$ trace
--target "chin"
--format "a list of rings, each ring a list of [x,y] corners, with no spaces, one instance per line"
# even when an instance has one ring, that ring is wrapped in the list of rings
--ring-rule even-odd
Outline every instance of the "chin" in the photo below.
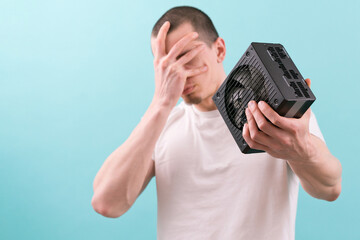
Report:
[[[191,96],[187,95],[189,96],[184,96],[183,99],[185,102],[185,103],[190,104],[198,104],[202,102],[202,98],[198,96]]]

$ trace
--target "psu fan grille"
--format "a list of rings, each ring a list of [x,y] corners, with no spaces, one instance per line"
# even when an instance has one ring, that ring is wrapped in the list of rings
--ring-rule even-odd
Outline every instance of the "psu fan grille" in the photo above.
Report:
[[[242,133],[243,127],[247,120],[245,113],[248,101],[253,100],[258,101],[262,100],[268,103],[274,98],[276,91],[268,79],[268,74],[264,71],[264,67],[261,66],[261,62],[253,54],[240,60],[235,68],[230,74],[226,84],[222,85],[223,89],[218,89],[225,94],[225,97],[220,99],[217,103],[219,109],[221,113],[227,112],[227,116],[223,115],[225,117],[233,124],[228,124],[228,128],[232,128],[232,132],[235,138],[242,138]],[[242,91],[236,91],[237,88],[243,88],[249,90],[243,95],[241,95]]]

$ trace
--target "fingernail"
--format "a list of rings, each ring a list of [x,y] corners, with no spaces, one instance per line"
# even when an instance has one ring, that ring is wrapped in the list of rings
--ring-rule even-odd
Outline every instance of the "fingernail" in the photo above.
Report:
[[[203,69],[204,71],[207,70],[207,66],[204,66]]]
[[[194,38],[198,36],[198,33],[196,32],[194,33],[193,33],[192,37]]]
[[[254,102],[252,101],[251,100],[248,104],[248,107],[252,110],[254,110],[255,106]]]
[[[249,111],[250,111],[247,107],[245,110],[246,117],[248,118],[249,113],[250,115]]]
[[[261,108],[265,106],[263,101],[260,101],[258,104],[259,108],[260,106]]]

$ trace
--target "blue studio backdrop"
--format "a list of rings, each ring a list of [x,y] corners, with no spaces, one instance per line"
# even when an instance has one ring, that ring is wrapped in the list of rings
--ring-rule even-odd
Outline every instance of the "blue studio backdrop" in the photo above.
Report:
[[[125,141],[144,113],[152,99],[154,88],[153,60],[150,48],[150,34],[155,21],[169,8],[180,5],[189,5],[197,7],[206,12],[212,19],[220,35],[225,39],[227,55],[223,64],[228,74],[251,42],[279,42],[285,46],[303,76],[312,80],[312,89],[318,100],[312,106],[327,144],[333,154],[341,161],[343,168],[342,195],[334,202],[328,202],[311,197],[300,188],[296,225],[296,239],[360,239],[360,203],[359,181],[360,157],[358,150],[360,108],[358,102],[360,83],[359,66],[360,44],[360,2],[356,0],[332,1],[327,0],[279,1],[179,1],[51,0],[0,0],[0,239],[156,239],[157,204],[155,178],[148,186],[129,211],[119,218],[113,219],[106,218],[96,213],[91,205],[93,179],[107,156]]]

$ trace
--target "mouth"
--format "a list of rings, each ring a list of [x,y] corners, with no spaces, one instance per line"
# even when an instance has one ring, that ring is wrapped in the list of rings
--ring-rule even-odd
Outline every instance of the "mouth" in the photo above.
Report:
[[[182,93],[184,95],[188,95],[189,94],[194,90],[195,86],[196,85],[192,85],[192,86],[185,87]]]

